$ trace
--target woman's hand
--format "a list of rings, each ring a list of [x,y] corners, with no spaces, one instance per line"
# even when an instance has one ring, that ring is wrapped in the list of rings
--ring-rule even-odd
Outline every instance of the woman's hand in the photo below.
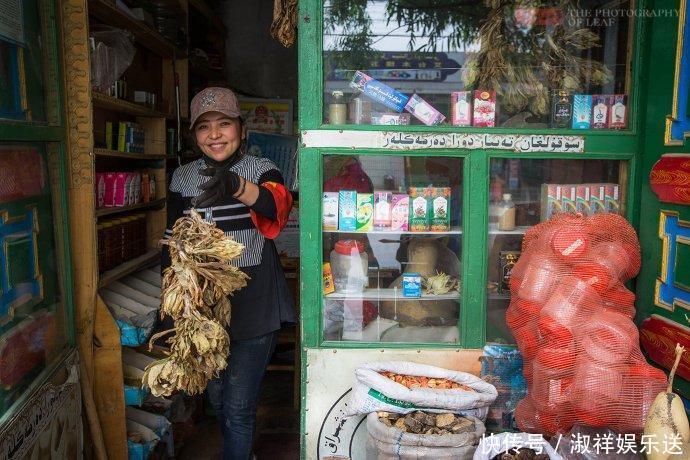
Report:
[[[229,196],[235,196],[240,189],[244,180],[235,172],[227,168],[219,167],[208,167],[198,172],[204,176],[210,176],[209,180],[198,187],[204,192],[192,199],[192,205],[197,208],[205,208],[210,207],[223,201],[223,199]]]

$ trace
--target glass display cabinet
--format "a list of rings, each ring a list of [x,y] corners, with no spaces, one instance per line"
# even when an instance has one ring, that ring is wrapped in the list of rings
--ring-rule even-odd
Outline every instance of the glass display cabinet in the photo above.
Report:
[[[646,59],[636,46],[644,23],[627,14],[614,18],[607,2],[560,2],[557,6],[503,1],[445,2],[382,0],[308,0],[300,5],[300,202],[309,204],[301,212],[302,398],[303,458],[324,458],[338,454],[363,459],[365,425],[360,417],[343,418],[358,365],[373,361],[412,361],[478,373],[482,348],[488,343],[515,344],[504,319],[510,299],[508,283],[511,268],[520,257],[521,241],[527,229],[559,212],[615,212],[632,219],[636,200],[641,118],[636,115],[643,94],[636,86]],[[631,8],[631,2],[622,2],[621,11]]]

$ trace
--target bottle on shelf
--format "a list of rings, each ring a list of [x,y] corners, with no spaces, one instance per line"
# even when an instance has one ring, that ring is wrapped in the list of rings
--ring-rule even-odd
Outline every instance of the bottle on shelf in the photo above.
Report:
[[[344,95],[342,91],[332,91],[332,101],[329,105],[329,120],[330,124],[345,124],[347,121],[347,106],[344,100]]]
[[[506,193],[502,195],[503,200],[499,203],[498,210],[498,231],[511,231],[515,229],[515,205],[512,200],[512,194]]]

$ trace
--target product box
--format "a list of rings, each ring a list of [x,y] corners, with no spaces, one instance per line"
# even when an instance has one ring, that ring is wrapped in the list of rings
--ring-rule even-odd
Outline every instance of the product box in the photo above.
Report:
[[[392,202],[392,192],[383,191],[374,192],[374,214],[373,225],[376,230],[391,230],[392,210],[391,206]]]
[[[418,119],[428,126],[438,125],[445,120],[445,116],[424,100],[418,94],[413,94],[406,105],[405,110],[409,112]]]
[[[593,109],[592,107],[592,128],[597,129],[607,129],[609,126],[609,110],[610,96],[606,95],[594,95],[592,98]]]
[[[414,187],[409,188],[409,203],[410,207],[409,216],[409,230],[414,232],[421,231],[429,231],[429,215],[428,208],[429,206],[428,199],[430,192],[430,188]]]
[[[451,124],[455,126],[470,126],[472,122],[472,91],[458,91],[451,93]]]
[[[371,193],[357,193],[356,199],[357,201],[356,226],[356,230],[364,232],[371,231],[373,227],[374,195]]]
[[[606,208],[605,207],[605,184],[591,184],[590,187],[590,213],[593,214],[604,213]]]
[[[562,185],[561,207],[563,212],[574,213],[576,212],[576,185]]]
[[[149,183],[150,179],[149,173],[145,172],[141,174],[141,194],[142,202],[146,203],[147,202],[151,201],[150,191],[150,187]]]
[[[357,201],[357,191],[339,191],[339,213],[338,226],[339,230],[348,231],[356,231],[357,227],[356,223]]]
[[[562,90],[553,95],[551,109],[551,128],[570,128],[572,124],[573,104],[572,96]]]
[[[430,211],[430,227],[431,231],[448,231],[450,228],[450,203],[451,187],[435,187],[431,189],[430,198],[431,202]]]
[[[582,214],[583,216],[587,216],[591,214],[590,203],[590,184],[582,184],[576,186],[576,212]]]
[[[405,126],[410,124],[410,114],[406,113],[390,113],[372,112],[371,117],[371,125],[379,125],[398,126],[405,125]]]
[[[620,188],[618,184],[605,184],[605,197],[604,204],[605,212],[609,213],[620,214],[620,210],[621,210],[619,194]]]
[[[403,297],[410,297],[417,298],[421,297],[421,275],[416,273],[403,273],[402,278],[402,285]]]
[[[323,263],[323,294],[326,295],[335,292],[335,288],[330,263]]]
[[[105,180],[105,173],[96,173],[96,194],[97,208],[102,208],[105,204],[105,187],[106,189]]]
[[[558,184],[542,184],[541,191],[541,220],[544,221],[549,219],[557,213],[562,211],[562,187]]]
[[[495,91],[474,90],[473,126],[478,127],[494,127],[496,120],[496,96]]]
[[[339,192],[324,192],[322,199],[322,222],[323,230],[338,230],[338,214]]]
[[[131,183],[131,179],[129,179],[129,175],[126,173],[116,173],[115,179],[113,183],[114,196],[113,201],[113,206],[118,207],[125,206],[128,201],[128,187]],[[128,184],[128,178],[130,181]]]
[[[409,223],[409,196],[406,194],[393,194],[391,208],[391,231],[409,231],[408,221]]]
[[[134,184],[133,182],[134,190],[134,195],[133,204],[140,203],[141,201],[141,174],[139,173],[135,173],[134,176]]]
[[[402,112],[409,101],[409,97],[387,85],[382,83],[361,71],[357,71],[349,85],[353,88],[359,90],[364,94],[374,100],[397,112]]]
[[[572,128],[577,129],[591,129],[592,111],[592,95],[575,94],[573,100],[573,105]]]
[[[105,125],[105,137],[106,149],[111,150],[113,150],[113,122],[107,121]]]
[[[627,129],[627,95],[623,94],[612,95],[610,100],[609,115],[609,129]]]
[[[498,294],[505,294],[510,292],[509,282],[512,271],[521,254],[521,251],[500,251],[499,269],[500,279],[498,289]]]
[[[104,173],[105,192],[104,193],[104,207],[111,207],[115,206],[115,195],[116,187],[117,173],[113,172]]]

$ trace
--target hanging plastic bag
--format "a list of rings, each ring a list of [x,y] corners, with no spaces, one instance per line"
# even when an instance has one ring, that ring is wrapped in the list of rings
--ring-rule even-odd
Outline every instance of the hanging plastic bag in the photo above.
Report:
[[[92,32],[90,36],[91,50],[91,84],[94,89],[101,92],[106,92],[124,73],[131,64],[135,54],[136,50],[131,34],[127,31],[113,28],[114,29],[95,32]]]

